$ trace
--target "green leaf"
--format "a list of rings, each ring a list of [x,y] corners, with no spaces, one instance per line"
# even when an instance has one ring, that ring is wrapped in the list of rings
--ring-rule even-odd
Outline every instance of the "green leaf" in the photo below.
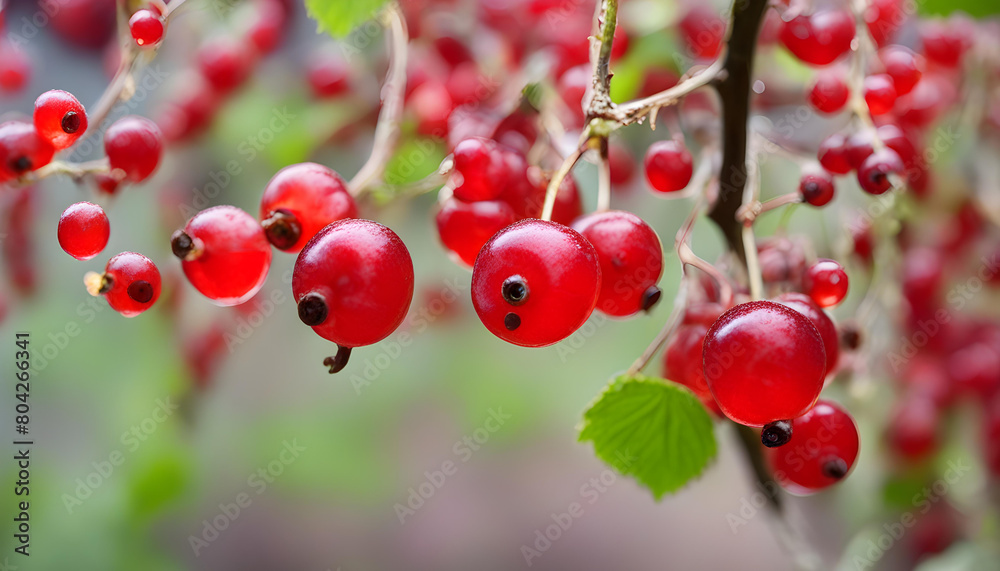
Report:
[[[956,12],[964,12],[976,18],[983,18],[1000,13],[1000,4],[995,0],[923,0],[917,3],[919,14],[927,16],[933,15],[946,16]]]
[[[309,16],[317,22],[319,32],[327,32],[334,37],[344,37],[351,33],[355,28],[367,21],[374,19],[381,8],[386,4],[388,0],[305,0],[305,5]]]
[[[585,413],[579,436],[580,441],[593,441],[596,455],[623,473],[631,475],[648,488],[658,501],[666,493],[675,492],[701,473],[717,452],[712,422],[707,412],[697,398],[687,389],[670,381],[638,375],[633,377],[623,375],[616,378],[592,404]]]

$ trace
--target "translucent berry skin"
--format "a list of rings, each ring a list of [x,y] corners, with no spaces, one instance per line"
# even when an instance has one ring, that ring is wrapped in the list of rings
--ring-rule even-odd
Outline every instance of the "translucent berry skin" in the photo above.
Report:
[[[36,99],[33,118],[34,125],[39,135],[51,143],[56,151],[67,148],[76,142],[86,131],[88,124],[86,112],[83,105],[70,93],[58,90],[52,90],[44,93]]]
[[[271,246],[257,220],[250,214],[234,206],[217,206],[198,213],[184,227],[183,232],[192,239],[194,250],[182,263],[183,271],[192,285],[215,304],[223,306],[237,305],[250,299],[264,284],[272,258]]]
[[[886,434],[887,443],[894,453],[904,460],[915,462],[928,458],[939,446],[937,432],[940,421],[940,412],[933,401],[923,395],[905,397],[892,412]]]
[[[655,231],[639,217],[629,212],[621,211],[604,211],[585,216],[574,222],[572,227],[592,244],[597,253],[601,269],[602,283],[596,309],[610,316],[627,317],[649,308],[659,299],[660,292],[655,287],[662,274],[662,245]]]
[[[161,288],[161,276],[155,264],[146,257],[140,254],[131,252],[124,252],[110,259],[105,268],[105,280],[110,282],[110,288],[103,294],[112,309],[127,317],[134,317],[148,309],[157,301]],[[148,287],[144,286],[141,294],[150,296],[144,302],[142,297],[135,300],[132,296],[137,294],[136,287],[142,285],[138,282],[146,282]]]
[[[920,38],[923,49],[923,53],[927,59],[944,67],[953,68],[958,66],[965,51],[965,45],[959,31],[948,22],[935,20],[922,22],[920,29]]]
[[[400,238],[390,229],[373,221],[361,219],[347,219],[330,224],[313,237],[299,254],[293,270],[292,289],[297,304],[308,294],[321,295],[327,307],[326,320],[312,328],[320,336],[343,347],[356,347],[373,344],[390,335],[406,316],[414,292],[414,275],[412,262],[408,251]]]
[[[49,142],[40,136],[33,125],[22,121],[11,121],[0,124],[0,183],[10,179],[16,178],[41,167],[51,162],[55,150]]]
[[[824,66],[830,64],[850,49],[855,33],[854,19],[848,12],[840,10],[826,10],[807,15],[799,15],[784,25],[779,36],[786,48],[802,62],[815,66]]]
[[[349,80],[350,68],[347,62],[336,54],[323,51],[314,55],[307,64],[306,77],[314,97],[318,99],[325,99],[334,98],[347,92],[350,86]]]
[[[125,178],[131,182],[138,183],[147,179],[157,169],[163,152],[163,136],[158,126],[147,118],[136,116],[127,116],[113,123],[105,134],[104,147],[112,169],[119,169],[125,173]]]
[[[515,212],[505,201],[489,201],[465,202],[452,197],[443,203],[435,218],[439,236],[443,244],[460,263],[472,267],[479,252],[492,236],[516,221]]]
[[[679,191],[687,186],[693,173],[693,158],[683,143],[671,140],[654,142],[647,151],[644,163],[648,182],[654,190],[665,193]]]
[[[821,112],[829,114],[834,113],[842,109],[847,103],[850,93],[849,89],[842,75],[837,73],[820,73],[812,85],[808,94],[809,102],[813,107]]]
[[[72,205],[63,212],[59,220],[57,230],[58,241],[63,250],[72,257],[79,260],[88,260],[99,254],[106,247],[110,233],[110,226],[107,216],[100,206],[87,202],[80,202]]]
[[[803,293],[793,292],[788,292],[776,297],[775,301],[792,309],[807,317],[816,328],[822,339],[826,356],[826,365],[825,369],[827,375],[835,371],[839,357],[839,336],[835,325],[832,320],[814,300]]]
[[[833,177],[826,172],[804,173],[800,179],[799,192],[805,202],[813,206],[820,207],[826,205],[833,199],[835,192]]]
[[[206,41],[199,49],[197,55],[197,64],[203,76],[218,93],[229,93],[242,85],[251,74],[255,62],[254,54],[249,44],[239,39],[226,36],[219,36]]]
[[[844,478],[854,466],[860,447],[857,428],[851,416],[839,404],[826,400],[821,400],[806,414],[792,420],[792,437],[788,443],[778,448],[770,448],[765,452],[777,481],[790,492],[802,495],[814,493],[835,484]]]
[[[470,202],[482,200],[491,200],[499,197],[507,183],[507,169],[504,158],[496,143],[487,139],[476,137],[461,141],[453,151],[455,173],[452,179],[455,185],[454,194],[458,199]]]
[[[698,398],[708,410],[721,417],[722,413],[711,392],[704,377],[704,370],[702,361],[704,338],[709,329],[708,325],[696,323],[680,326],[671,339],[664,354],[664,363],[663,373],[665,378],[688,387]]]
[[[923,62],[921,58],[905,47],[896,45],[892,45],[882,49],[878,55],[887,75],[892,78],[897,96],[902,96],[910,93],[922,77]]]
[[[829,172],[833,174],[847,174],[853,169],[846,155],[846,148],[847,138],[840,134],[833,134],[826,138],[820,145],[817,157],[822,167]]]
[[[865,77],[863,87],[865,100],[872,115],[883,115],[891,111],[896,100],[897,94],[893,80],[888,74],[877,74]]]
[[[356,218],[358,214],[356,203],[347,190],[347,184],[339,174],[327,167],[314,163],[300,163],[283,168],[270,180],[265,188],[260,205],[260,221],[265,222],[277,212],[294,216],[300,228],[298,238],[292,243],[281,243],[272,238],[274,233],[268,230],[268,237],[276,247],[290,253],[298,253],[313,236],[330,223],[347,218]]]
[[[726,23],[712,7],[698,4],[692,7],[678,23],[678,28],[690,54],[697,59],[713,59],[719,55],[726,30]]]
[[[569,336],[585,322],[595,308],[601,290],[601,271],[597,253],[592,245],[576,231],[556,223],[534,219],[524,219],[499,232],[484,246],[475,262],[471,287],[472,301],[479,317],[488,330],[498,337],[512,344],[529,347],[540,347],[553,344]]]
[[[704,366],[706,380],[720,408],[727,417],[738,423],[750,426],[761,426],[775,421],[793,419],[802,415],[814,404],[822,388],[826,369],[826,355],[821,335],[807,317],[783,305],[769,301],[755,301],[736,306],[722,315],[707,333],[703,350]]]
[[[143,9],[135,12],[129,20],[129,26],[131,35],[138,46],[147,48],[155,46],[159,44],[163,37],[165,29],[162,18],[150,10]]]
[[[831,307],[837,305],[846,297],[849,286],[848,276],[842,265],[831,259],[821,259],[807,269],[803,281],[803,291],[821,307]]]
[[[892,185],[889,179],[890,174],[901,174],[905,170],[905,166],[897,153],[891,149],[885,148],[870,154],[857,170],[857,177],[862,190],[870,194],[877,195],[883,194],[890,189]]]

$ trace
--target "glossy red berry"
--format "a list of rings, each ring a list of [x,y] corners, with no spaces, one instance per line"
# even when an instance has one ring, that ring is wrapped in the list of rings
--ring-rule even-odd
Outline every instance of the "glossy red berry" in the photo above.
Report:
[[[883,194],[891,188],[890,174],[900,175],[905,171],[905,166],[897,153],[891,149],[885,148],[868,156],[857,170],[857,177],[862,190],[870,194],[877,195]]]
[[[153,174],[159,165],[163,150],[163,136],[158,126],[150,120],[140,116],[128,116],[114,122],[105,133],[104,146],[112,169],[121,170],[129,182],[138,183],[143,181]]]
[[[217,206],[200,212],[189,220],[183,229],[175,232],[170,240],[173,253],[182,260],[182,268],[190,283],[200,292],[218,305],[225,306],[237,305],[250,299],[263,285],[270,266],[272,254],[271,247],[260,225],[254,217],[242,210],[233,206]]]
[[[41,137],[49,141],[57,151],[71,146],[87,130],[87,117],[84,107],[74,96],[67,92],[58,90],[53,90],[44,93],[36,99],[33,119],[36,130]]]
[[[662,247],[656,232],[639,217],[629,212],[621,211],[602,211],[583,217],[574,222],[572,227],[591,243],[596,250],[601,269],[602,284],[596,308],[607,315],[623,317],[650,310],[660,299],[661,291],[656,285],[662,274]]]
[[[350,86],[350,67],[346,61],[336,53],[330,50],[322,50],[313,55],[307,63],[306,76],[314,97],[321,99],[333,98],[346,93]]]
[[[454,163],[454,173],[452,177],[455,198],[469,202],[484,200],[491,200],[499,197],[507,183],[507,166],[502,153],[495,142],[488,139],[476,137],[461,141],[455,148],[453,153]]]
[[[609,145],[609,158],[610,179],[615,190],[620,190],[622,186],[629,184],[634,176],[635,168],[635,161],[629,150],[624,146],[613,143]]]
[[[910,93],[922,77],[923,63],[916,54],[904,47],[896,45],[892,45],[880,50],[878,55],[887,75],[892,78],[897,97]]]
[[[822,167],[829,172],[833,174],[846,174],[854,170],[848,159],[846,151],[847,138],[843,135],[838,133],[830,136],[823,140],[820,145],[817,157]]]
[[[802,314],[778,303],[767,301],[755,301],[736,306],[724,313],[708,332],[704,346],[704,366],[706,380],[723,413],[735,422],[751,426],[762,426],[775,422],[799,417],[811,408],[822,389],[826,370],[826,357],[823,341],[815,326]]]
[[[710,6],[696,3],[681,19],[678,24],[678,29],[690,55],[696,59],[713,59],[719,55],[726,30],[726,21]]]
[[[868,6],[864,13],[864,19],[871,35],[877,46],[884,46],[892,41],[901,25],[906,21],[907,14],[904,10],[903,0],[873,0]]]
[[[255,63],[255,54],[250,45],[243,40],[227,36],[218,36],[205,42],[199,49],[197,55],[198,66],[203,76],[216,91],[223,94],[231,92],[242,85],[249,78]]]
[[[814,300],[807,295],[796,292],[788,292],[776,297],[775,301],[792,309],[807,317],[816,328],[822,339],[826,356],[826,365],[825,370],[827,375],[835,371],[839,358],[839,336],[835,325],[832,320]]]
[[[443,202],[435,218],[440,240],[457,261],[467,266],[472,267],[479,252],[489,239],[498,232],[516,221],[514,210],[505,202],[497,200],[491,201],[465,202],[453,197]]]
[[[833,199],[835,192],[834,181],[832,176],[826,172],[821,171],[819,172],[809,172],[802,175],[799,185],[799,192],[803,201],[813,206],[820,207],[826,205]]]
[[[59,220],[57,230],[58,241],[63,250],[71,256],[79,260],[88,260],[99,254],[106,247],[110,233],[110,226],[107,216],[100,206],[87,202],[80,202],[72,205],[63,212]]]
[[[55,149],[48,141],[41,137],[33,125],[22,121],[11,121],[0,124],[0,183],[10,179],[16,178],[41,167],[51,162]]]
[[[703,344],[709,326],[698,323],[680,326],[670,341],[664,354],[664,364],[663,373],[665,378],[685,386],[693,392],[707,409],[717,415],[722,417],[722,413],[711,392],[704,377],[703,358]]]
[[[809,15],[801,14],[785,24],[780,34],[781,41],[792,54],[805,63],[816,66],[822,66],[830,64],[850,49],[855,33],[855,25],[853,17],[847,12],[842,10],[823,10]]]
[[[373,344],[390,335],[400,324],[406,316],[414,291],[414,272],[409,252],[400,238],[390,229],[373,221],[361,219],[347,219],[330,224],[313,237],[299,255],[294,266],[292,288],[300,319],[322,337],[346,348]]]
[[[769,449],[767,453],[775,478],[785,489],[797,494],[810,494],[829,487],[846,477],[855,463],[859,450],[859,437],[857,428],[852,418],[840,405],[828,400],[820,400],[810,411],[792,421],[792,435],[790,441],[782,447]]]
[[[601,271],[597,253],[592,245],[576,231],[556,223],[534,219],[526,219],[512,225],[496,234],[481,250],[474,267],[471,288],[473,304],[483,324],[496,336],[515,345],[534,347],[547,346],[566,338],[580,327],[591,314],[597,302],[601,287]]]
[[[354,199],[348,192],[346,183],[340,175],[328,167],[314,163],[301,163],[282,168],[268,183],[261,198],[260,211],[260,220],[269,241],[276,247],[287,252],[298,253],[312,237],[330,223],[346,218],[357,218],[358,212]]]
[[[16,48],[0,45],[0,92],[15,93],[20,91],[27,85],[31,75],[31,62],[24,51]]]
[[[888,74],[876,74],[865,77],[863,87],[865,100],[872,115],[883,115],[891,111],[896,100],[897,94],[893,80]]]
[[[654,142],[647,151],[645,158],[645,167],[647,179],[652,188],[659,192],[674,192],[684,189],[689,183],[693,173],[693,160],[691,154],[682,142],[671,140]]]
[[[840,303],[847,295],[849,284],[848,277],[843,267],[838,262],[828,259],[821,259],[807,269],[803,281],[803,291],[821,307],[831,307]]]
[[[146,257],[138,253],[124,252],[110,259],[107,264],[103,275],[90,272],[85,279],[88,289],[92,295],[103,295],[112,309],[127,317],[133,317],[150,308],[160,296],[161,278],[156,265]]]
[[[131,35],[138,46],[143,47],[153,47],[159,44],[164,36],[165,28],[163,19],[157,14],[150,10],[141,9],[135,12],[129,20],[129,26]]]
[[[922,21],[920,28],[920,38],[923,48],[923,54],[928,60],[945,67],[953,68],[958,66],[965,51],[965,42],[959,30],[948,22],[938,20]]]
[[[820,112],[830,114],[841,110],[847,104],[850,92],[842,73],[836,72],[826,72],[818,74],[809,91],[808,98],[811,105]]]
[[[445,85],[441,82],[434,80],[427,80],[413,90],[412,94],[408,98],[408,106],[412,108],[417,121],[417,130],[421,134],[443,139],[448,135],[448,118],[452,111],[454,106],[452,99]]]

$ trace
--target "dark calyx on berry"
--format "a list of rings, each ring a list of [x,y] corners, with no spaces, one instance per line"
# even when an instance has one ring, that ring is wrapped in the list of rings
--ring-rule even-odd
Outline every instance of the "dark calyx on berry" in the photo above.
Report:
[[[316,293],[310,293],[303,296],[298,303],[298,314],[301,321],[308,326],[316,326],[320,325],[326,321],[328,314],[328,306],[323,296]]]
[[[190,261],[195,259],[200,255],[200,251],[196,246],[194,239],[182,230],[176,230],[171,238],[171,248],[174,255],[183,260]]]
[[[511,312],[507,314],[504,319],[504,324],[507,330],[513,331],[520,327],[521,323],[521,318],[516,314]]]
[[[857,325],[850,323],[845,323],[842,327],[840,334],[840,342],[843,347],[849,350],[857,350],[860,346],[862,342],[862,337],[861,332]]]
[[[139,303],[148,303],[153,297],[154,291],[152,285],[148,282],[144,280],[138,280],[128,285],[127,292],[128,296],[133,300]]]
[[[352,348],[338,345],[338,350],[335,356],[324,358],[323,365],[329,367],[329,373],[334,374],[339,372],[345,368],[348,363],[351,354]]]
[[[786,420],[780,420],[768,424],[763,427],[761,435],[761,440],[763,445],[770,448],[774,448],[782,446],[788,443],[792,436],[792,426],[790,421]]]
[[[519,275],[515,275],[506,279],[502,285],[502,295],[505,301],[515,306],[523,304],[527,299],[529,292],[527,285],[523,277]],[[508,329],[515,329],[517,326],[512,327],[508,325]],[[508,318],[513,315],[508,313]],[[521,323],[518,318],[518,325]]]
[[[657,304],[661,297],[662,293],[658,287],[654,285],[649,287],[643,294],[641,306],[644,311],[648,312]]]
[[[102,274],[99,288],[97,291],[97,295],[103,295],[107,293],[112,289],[114,282],[113,278],[107,274]]]
[[[822,473],[827,477],[835,480],[839,480],[846,476],[848,469],[846,462],[840,458],[832,458],[826,461],[825,461],[822,467]]]
[[[29,157],[25,156],[20,156],[15,159],[11,160],[10,163],[12,170],[18,173],[24,173],[32,170],[33,164]]]
[[[284,209],[280,209],[270,213],[269,217],[262,222],[261,224],[270,243],[280,249],[285,250],[294,246],[298,241],[301,236],[302,229],[300,223],[294,214]]]
[[[81,117],[76,112],[70,111],[65,114],[61,122],[61,127],[64,132],[68,134],[76,133],[79,129],[82,123]]]

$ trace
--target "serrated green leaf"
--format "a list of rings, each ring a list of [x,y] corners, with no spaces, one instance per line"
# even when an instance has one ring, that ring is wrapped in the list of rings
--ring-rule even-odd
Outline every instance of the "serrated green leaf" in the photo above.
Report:
[[[592,441],[597,456],[623,473],[634,477],[651,491],[658,501],[666,493],[675,492],[701,473],[717,452],[712,422],[705,408],[688,389],[666,380],[641,376],[630,377],[624,375],[616,378],[592,404],[585,413],[579,436],[580,441]]]
[[[381,8],[388,3],[388,0],[305,0],[305,4],[309,17],[317,22],[319,32],[327,32],[332,36],[338,38],[346,36],[362,23],[374,19]]]
[[[964,12],[976,18],[983,18],[1000,13],[1000,5],[994,0],[923,0],[917,3],[919,13],[926,16],[931,15],[947,16],[955,12]]]

